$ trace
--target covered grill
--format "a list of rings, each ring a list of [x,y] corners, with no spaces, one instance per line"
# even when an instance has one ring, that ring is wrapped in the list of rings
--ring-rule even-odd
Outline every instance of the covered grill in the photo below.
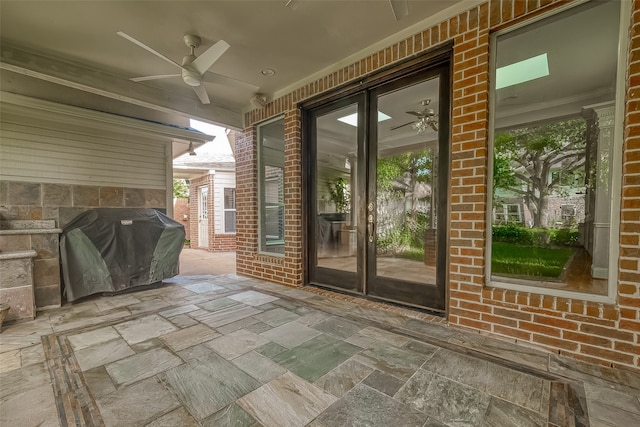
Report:
[[[64,288],[64,293],[69,302],[92,294],[108,292],[118,292],[134,287],[152,284],[177,275],[179,266],[179,256],[183,246],[185,237],[184,226],[158,211],[153,209],[100,208],[84,212],[72,220],[63,230],[60,240],[60,251]]]

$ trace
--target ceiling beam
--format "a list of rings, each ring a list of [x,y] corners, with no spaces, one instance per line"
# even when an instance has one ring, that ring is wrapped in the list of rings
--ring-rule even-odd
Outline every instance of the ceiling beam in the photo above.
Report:
[[[215,124],[228,128],[243,129],[243,117],[241,111],[235,111],[213,104],[204,105],[197,98],[168,92],[151,86],[133,82],[125,78],[109,73],[97,70],[62,59],[49,56],[4,42],[0,47],[0,69],[14,72],[83,91],[170,114],[177,114]]]

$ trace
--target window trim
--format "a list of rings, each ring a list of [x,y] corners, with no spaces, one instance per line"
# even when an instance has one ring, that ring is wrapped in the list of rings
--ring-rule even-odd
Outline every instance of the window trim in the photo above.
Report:
[[[223,213],[222,217],[223,229],[223,234],[236,234],[237,230],[237,225],[234,221],[234,231],[228,231],[226,227],[227,223],[226,222],[226,212],[236,212],[237,216],[237,208],[235,206],[233,209],[229,208],[226,208],[225,204],[226,198],[225,193],[226,189],[233,190],[234,203],[234,207],[236,204],[236,195],[237,195],[235,187],[223,187],[222,208]]]
[[[496,93],[494,76],[496,71],[497,38],[503,35],[594,0],[583,0],[575,3],[561,6],[555,9],[496,32],[490,35],[489,81],[490,85],[488,97],[489,104],[488,143],[488,155],[486,209],[486,231],[485,260],[487,268],[485,270],[485,286],[493,288],[497,288],[603,303],[615,303],[617,298],[618,267],[620,243],[619,239],[622,179],[622,151],[624,143],[624,126],[626,72],[628,61],[628,31],[630,27],[632,6],[631,2],[620,2],[620,13],[618,43],[618,54],[615,99],[614,137],[611,149],[612,180],[610,189],[612,194],[609,247],[610,251],[607,296],[575,291],[570,291],[523,283],[517,283],[518,280],[505,277],[492,277],[491,271],[492,241],[491,235],[493,214],[493,141],[495,133],[495,113]]]
[[[261,246],[262,236],[262,227],[263,201],[265,187],[261,176],[262,158],[261,127],[285,119],[284,113],[255,124],[256,134],[256,149],[257,159],[256,163],[257,193],[257,211],[258,215],[257,222],[257,254],[276,257],[280,258],[284,258],[285,254],[283,253],[265,251]],[[265,242],[265,246],[273,246],[277,244],[285,245],[284,232],[283,230],[283,238],[282,242],[277,241]],[[284,157],[284,146],[283,149],[283,164],[286,163]],[[284,225],[286,228],[286,215],[285,213]],[[285,168],[283,165],[283,177],[285,173]],[[283,201],[283,207],[286,205]]]

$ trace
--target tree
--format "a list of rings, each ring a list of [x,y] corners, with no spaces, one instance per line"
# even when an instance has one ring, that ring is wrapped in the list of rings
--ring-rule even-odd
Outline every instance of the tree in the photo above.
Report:
[[[525,127],[495,134],[494,143],[494,176],[493,183],[495,200],[495,190],[502,188],[521,195],[533,217],[534,227],[544,227],[544,217],[547,211],[549,195],[558,190],[561,175],[552,176],[551,172],[558,170],[569,174],[584,166],[586,157],[586,122],[580,118],[562,121]]]
[[[186,180],[182,179],[178,179],[174,178],[173,181],[173,196],[177,198],[188,198],[189,196],[189,185],[188,185]]]
[[[412,237],[420,230],[420,221],[419,202],[431,193],[432,167],[433,155],[431,149],[425,149],[395,155],[378,159],[377,166],[377,174],[378,204],[382,203],[386,200],[402,200],[406,210],[403,219],[402,229],[409,232]],[[379,224],[385,221],[378,218]]]

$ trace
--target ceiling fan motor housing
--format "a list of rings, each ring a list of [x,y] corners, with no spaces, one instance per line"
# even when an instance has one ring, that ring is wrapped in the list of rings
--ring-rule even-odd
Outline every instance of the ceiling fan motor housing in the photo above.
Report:
[[[192,67],[189,65],[196,59],[195,55],[191,54],[183,57],[182,64],[182,76],[183,80],[187,85],[195,87],[201,85],[202,80],[202,76]]]

